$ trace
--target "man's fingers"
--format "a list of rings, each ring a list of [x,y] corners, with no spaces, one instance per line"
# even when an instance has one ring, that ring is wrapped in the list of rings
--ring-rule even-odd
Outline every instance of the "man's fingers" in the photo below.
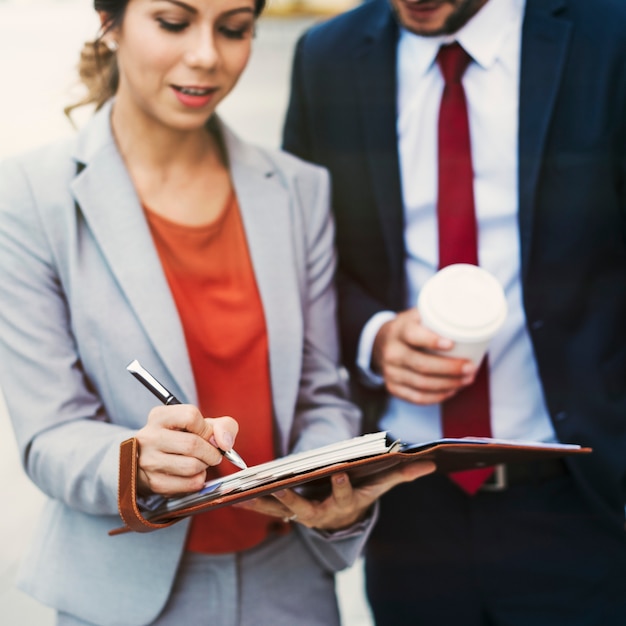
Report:
[[[443,392],[452,391],[457,389],[465,384],[466,377],[462,376],[448,375],[441,375],[430,373],[421,373],[401,367],[389,366],[384,371],[387,384],[393,384],[413,387],[413,388],[430,392]],[[473,378],[469,376],[466,381],[470,382]]]
[[[387,389],[390,394],[400,399],[416,405],[428,405],[442,402],[455,394],[457,390],[442,392],[432,392],[421,390],[417,390],[412,387],[402,385],[388,384]]]
[[[454,344],[450,339],[442,337],[425,327],[422,323],[419,311],[415,307],[399,313],[392,321],[386,323],[386,327],[381,337],[381,349],[385,350],[395,342],[399,342],[414,349],[423,350],[448,350],[452,348]]]
[[[415,311],[416,315],[405,318],[405,323],[401,326],[401,331],[398,338],[408,346],[420,350],[442,350],[444,351],[449,350],[454,346],[454,342],[447,338],[442,337],[422,325],[419,313]]]
[[[419,374],[431,377],[436,376],[450,378],[458,378],[474,374],[477,368],[472,362],[463,359],[431,353],[418,349],[412,348],[406,345],[396,344],[396,348],[388,353],[383,360],[382,365],[383,371],[390,368],[402,369],[415,374]]]

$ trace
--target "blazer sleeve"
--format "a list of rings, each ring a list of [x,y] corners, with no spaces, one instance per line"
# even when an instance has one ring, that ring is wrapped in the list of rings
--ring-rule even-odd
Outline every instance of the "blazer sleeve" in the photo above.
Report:
[[[72,331],[72,318],[49,237],[25,166],[16,160],[3,163],[0,168],[0,380],[26,472],[36,485],[48,495],[88,514],[117,514],[117,468],[119,443],[129,435],[130,430],[111,423],[93,386],[84,374]],[[50,178],[47,195],[52,198],[56,181]]]
[[[290,444],[293,450],[307,449],[354,436],[359,433],[360,411],[348,399],[347,374],[340,364],[335,283],[336,258],[334,244],[334,228],[329,206],[329,180],[327,172],[321,168],[306,168],[316,173],[316,177],[306,176],[298,179],[295,186],[296,204],[302,207],[299,231],[302,242],[299,247],[306,253],[302,261],[303,274],[302,307],[304,337],[302,359],[302,368]]]
[[[295,202],[301,209],[302,220],[299,231],[305,256],[303,265],[305,278],[302,305],[304,324],[304,337],[302,370],[292,431],[292,451],[303,450],[355,436],[360,432],[360,411],[349,399],[347,372],[340,366],[335,284],[336,259],[334,245],[334,228],[329,206],[330,185],[327,172],[321,168],[306,168],[317,175],[301,177],[295,186]],[[373,506],[371,513],[365,521],[339,533],[321,532],[298,525],[297,530],[318,560],[330,571],[338,571],[352,564],[361,552],[375,522],[377,507]]]
[[[356,355],[363,326],[377,313],[387,310],[398,310],[401,306],[382,300],[380,294],[389,292],[384,286],[389,284],[391,279],[387,274],[378,242],[372,246],[370,255],[363,256],[356,247],[355,240],[377,242],[380,235],[370,216],[376,212],[367,181],[362,180],[363,172],[368,172],[360,128],[353,119],[357,114],[352,90],[345,86],[349,65],[343,65],[339,68],[333,64],[332,54],[325,46],[327,39],[319,29],[315,28],[301,36],[296,46],[291,75],[290,95],[283,130],[283,149],[307,161],[330,169],[333,187],[332,208],[337,225],[338,265],[337,273],[338,313],[343,363],[356,374]],[[359,237],[355,237],[354,222],[361,217]]]

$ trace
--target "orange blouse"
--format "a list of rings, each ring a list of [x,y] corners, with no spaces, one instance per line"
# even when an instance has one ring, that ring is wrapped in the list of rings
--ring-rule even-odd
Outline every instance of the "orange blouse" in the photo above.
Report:
[[[204,416],[211,417],[229,415],[237,420],[240,427],[235,448],[249,466],[274,459],[274,445],[268,345],[264,313],[258,290],[236,197],[233,192],[220,216],[208,225],[190,226],[172,222],[150,211],[145,210],[155,244],[180,315],[198,393],[198,406]],[[213,554],[244,550],[261,543],[271,531],[286,529],[277,519],[230,506],[193,516],[187,542],[187,550]],[[225,460],[206,474],[208,478],[232,473],[238,469]]]

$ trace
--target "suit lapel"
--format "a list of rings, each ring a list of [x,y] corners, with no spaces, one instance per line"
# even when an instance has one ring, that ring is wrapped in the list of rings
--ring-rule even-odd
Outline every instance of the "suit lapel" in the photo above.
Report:
[[[397,298],[403,295],[402,278],[404,274],[403,263],[403,209],[398,154],[396,120],[396,101],[397,97],[396,72],[397,24],[387,4],[380,3],[381,10],[376,21],[364,39],[354,58],[354,73],[357,83],[357,108],[361,119],[365,142],[365,148],[382,231],[389,260],[393,283],[391,291]],[[398,301],[396,306],[403,306],[404,302]]]
[[[301,369],[303,330],[300,290],[296,269],[297,261],[293,250],[294,236],[290,214],[290,199],[273,164],[263,156],[261,151],[240,142],[228,129],[222,128],[230,163],[230,169],[239,204],[255,275],[263,307],[268,337],[271,384],[275,416],[284,442],[290,431]]]
[[[183,400],[194,404],[197,400],[195,386],[180,320],[137,195],[110,133],[108,107],[96,116],[85,130],[86,135],[79,161],[85,166],[72,183],[72,190],[78,208],[82,213],[110,269],[154,347],[179,388],[171,390]],[[142,355],[136,355],[140,361]]]
[[[560,84],[570,38],[571,23],[556,16],[557,11],[565,6],[563,0],[527,0],[526,10],[522,34],[519,130],[519,221],[523,278],[527,276],[529,262],[535,198],[546,138]]]

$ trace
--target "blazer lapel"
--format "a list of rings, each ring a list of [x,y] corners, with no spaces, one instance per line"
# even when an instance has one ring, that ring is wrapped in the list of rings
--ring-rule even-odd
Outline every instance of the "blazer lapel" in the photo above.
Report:
[[[136,192],[111,135],[109,121],[109,106],[96,115],[84,132],[84,138],[77,158],[84,166],[73,182],[72,189],[78,208],[82,213],[107,263],[168,371],[178,387],[171,390],[184,401],[195,403],[197,398],[193,376],[187,353],[185,339],[176,308]]]
[[[365,146],[380,222],[390,264],[392,281],[391,292],[398,307],[403,306],[403,228],[404,223],[397,141],[396,116],[396,54],[398,30],[396,21],[386,3],[380,3],[380,12],[377,20],[365,35],[362,46],[357,52],[354,59],[354,74],[356,78],[358,92],[357,109],[361,118],[365,141]]]
[[[180,320],[137,195],[111,135],[107,109],[103,110],[91,121],[77,159],[85,165],[72,184],[74,196],[112,272],[177,386],[171,389],[182,400],[196,404],[197,395]],[[303,332],[298,280],[294,267],[296,262],[291,246],[276,243],[292,241],[289,197],[278,177],[273,164],[258,151],[241,142],[222,126],[233,181],[240,207],[258,287],[265,313],[270,355],[270,369],[275,413],[284,440],[288,433],[298,387]]]
[[[519,130],[519,221],[523,279],[527,276],[529,262],[535,198],[538,180],[546,138],[559,88],[571,32],[571,23],[555,16],[564,5],[564,0],[527,0],[526,10],[522,34]]]
[[[296,269],[297,262],[292,247],[294,234],[291,229],[290,199],[273,164],[262,156],[262,152],[239,141],[227,128],[221,127],[227,149],[232,177],[238,200],[257,283],[264,311],[268,336],[270,369],[274,409],[283,445],[289,434],[298,387],[301,368],[303,331],[300,291]]]

